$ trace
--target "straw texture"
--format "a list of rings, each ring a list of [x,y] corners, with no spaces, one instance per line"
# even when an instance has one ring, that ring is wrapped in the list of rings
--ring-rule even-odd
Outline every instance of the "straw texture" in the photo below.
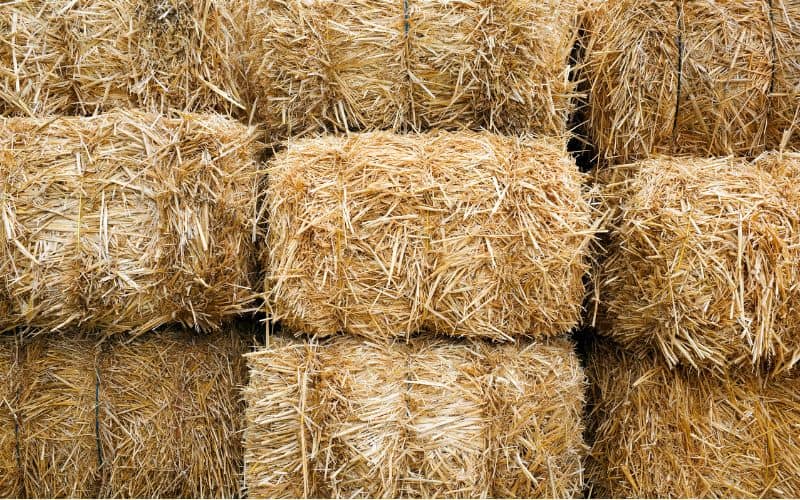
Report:
[[[117,107],[137,107],[163,113],[170,109],[242,114],[246,106],[239,91],[242,80],[239,69],[237,50],[243,35],[236,21],[232,1],[190,0],[23,0],[3,7],[0,18],[0,111],[7,115],[89,114]]]
[[[326,0],[260,0],[248,11],[248,40],[242,60],[256,115],[265,122],[272,141],[316,131],[380,129],[396,130],[462,126],[518,133],[564,134],[573,91],[569,78],[569,56],[577,34],[577,19],[582,0],[522,2],[419,0],[398,1],[378,0],[349,0],[334,2]]]
[[[20,325],[59,330],[64,328],[101,329],[105,335],[124,331],[143,332],[166,323],[179,323],[202,330],[218,329],[225,319],[237,314],[252,297],[250,284],[255,264],[253,238],[257,180],[256,148],[253,130],[220,117],[188,114],[174,120],[134,111],[120,111],[92,118],[10,119],[0,122],[0,146],[3,234],[0,243],[0,281],[9,312],[0,322],[5,329]]]
[[[77,334],[36,336],[23,347],[18,401],[12,408],[19,422],[20,463],[12,450],[7,461],[8,482],[18,476],[23,479],[26,497],[235,497],[240,490],[242,459],[241,434],[244,408],[239,391],[247,376],[243,356],[246,344],[237,332],[206,338],[180,330],[168,330],[128,340],[118,338],[100,343]],[[8,438],[2,438],[0,452],[6,457]],[[13,488],[14,482],[2,483],[4,488]],[[13,419],[9,430],[13,439]],[[17,486],[14,496],[22,494]]]
[[[800,435],[797,431],[800,414],[798,379],[795,375],[766,380],[748,371],[734,371],[722,378],[710,378],[688,369],[672,369],[656,357],[640,357],[604,343],[590,355],[588,370],[596,405],[589,418],[591,432],[596,437],[587,464],[587,480],[593,487],[592,496],[602,498],[749,498],[753,497],[782,498],[797,497],[800,493]]]
[[[99,351],[91,340],[74,336],[52,336],[48,338],[40,338],[25,346],[22,364],[21,388],[17,411],[20,422],[20,448],[22,472],[26,496],[35,498],[74,497],[88,498],[97,497],[100,477],[100,464],[98,459],[95,412],[96,400],[96,359]]]
[[[782,135],[794,126],[797,96],[795,70],[797,65],[796,34],[791,31],[797,21],[797,7],[783,7],[783,1],[754,0],[696,1],[614,0],[596,3],[585,17],[587,36],[583,73],[590,86],[588,122],[589,134],[604,161],[623,163],[655,154],[691,154],[701,156],[743,155],[756,156],[767,147],[782,143]]]
[[[235,497],[239,491],[242,462],[241,435],[243,408],[238,389],[245,380],[244,343],[236,334],[207,337],[198,337],[188,332],[176,331],[141,337],[129,343],[117,343],[104,351],[99,370],[100,404],[99,423],[102,430],[103,483],[100,497],[139,498],[159,497],[182,498]]]
[[[800,314],[795,305],[800,296],[800,188],[800,155],[787,153],[766,155],[750,163],[734,159],[657,158],[606,170],[603,175],[605,183],[603,198],[611,213],[606,254],[595,277],[600,330],[639,356],[654,349],[664,355],[669,366],[685,363],[695,367],[723,371],[736,365],[781,371],[791,368],[800,358],[800,338],[797,334]]]
[[[790,148],[796,150],[800,149],[800,3],[795,0],[771,0],[771,18],[774,32],[775,70],[773,79],[768,138],[768,146],[777,149]]]
[[[245,480],[250,497],[500,497],[556,497],[578,495],[582,488],[582,416],[584,377],[571,343],[565,340],[500,346],[479,343],[416,339],[408,343],[373,343],[345,337],[320,344],[271,338],[272,346],[248,355],[250,382],[244,393],[248,404],[245,440]]]
[[[19,374],[18,370],[19,362],[18,346],[14,337],[4,335],[0,340],[0,497],[7,498],[17,498],[22,496],[22,478],[19,472],[18,463],[16,407],[19,388]]]
[[[457,336],[509,339],[521,336],[542,337],[568,332],[579,320],[584,289],[582,279],[588,267],[588,244],[593,235],[592,214],[580,174],[561,141],[554,139],[519,139],[472,132],[405,135],[378,132],[295,142],[270,162],[266,203],[270,229],[264,265],[272,317],[293,329],[323,336],[343,331],[375,339],[407,335],[422,328]]]

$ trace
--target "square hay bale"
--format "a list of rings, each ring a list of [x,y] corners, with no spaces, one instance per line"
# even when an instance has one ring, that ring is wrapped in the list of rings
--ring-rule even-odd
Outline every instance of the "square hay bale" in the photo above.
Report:
[[[795,306],[800,296],[800,154],[767,154],[752,162],[732,158],[712,159],[661,157],[605,170],[603,198],[610,212],[606,253],[595,276],[595,290],[601,334],[610,336],[638,356],[654,350],[663,354],[668,365],[686,364],[697,368],[725,371],[734,366],[785,371],[800,361],[800,310]]]
[[[245,104],[239,90],[242,81],[238,61],[238,49],[243,35],[236,20],[233,0],[21,0],[2,7],[0,14],[0,113],[7,115],[91,114],[117,107],[136,107],[163,113],[170,109],[238,114],[244,114]]]
[[[235,333],[211,337],[200,337],[184,331],[169,331],[138,338],[130,342],[116,342],[103,352],[99,367],[99,422],[103,464],[103,480],[100,497],[143,498],[157,497],[183,498],[236,497],[240,487],[242,462],[241,434],[244,408],[239,391],[244,382],[246,373],[244,360],[245,342]]]
[[[316,131],[390,129],[395,131],[433,127],[456,128],[463,126],[518,133],[565,134],[574,90],[569,78],[569,58],[577,33],[578,16],[583,0],[523,2],[420,0],[401,2],[382,0],[349,0],[334,2],[327,0],[258,0],[254,8],[246,9],[247,37],[251,42],[244,50],[244,69],[256,115],[266,123],[269,137],[275,141]]]
[[[15,337],[11,336],[1,336],[0,341],[0,497],[7,498],[19,498],[23,496],[22,483],[22,477],[19,470],[19,455],[17,435],[18,434],[16,409],[19,390],[19,347]]]
[[[1,294],[10,311],[0,322],[5,329],[23,325],[46,329],[101,329],[106,335],[126,331],[143,332],[167,323],[180,323],[201,330],[218,329],[224,320],[240,313],[253,296],[251,285],[255,264],[253,236],[257,185],[257,152],[254,130],[222,117],[186,114],[172,119],[135,111],[118,111],[90,118],[25,119],[15,118],[0,121],[0,177],[4,230],[0,245]]]
[[[690,154],[700,156],[757,156],[769,145],[780,144],[782,136],[796,126],[790,117],[798,108],[793,67],[797,65],[797,53],[792,53],[795,43],[790,24],[796,21],[796,8],[779,8],[785,3],[766,0],[673,0],[611,0],[595,3],[585,16],[587,35],[583,72],[590,88],[588,119],[589,134],[604,161],[623,163],[656,154]]]
[[[19,438],[20,464],[26,496],[34,498],[87,498],[98,497],[101,465],[98,454],[97,402],[96,397],[97,386],[96,365],[99,350],[92,339],[75,336],[43,336],[25,345],[21,365],[20,393],[16,409],[19,422]]]
[[[22,361],[19,401],[14,409],[19,421],[20,473],[27,497],[123,497],[127,498],[232,497],[238,494],[241,477],[242,457],[241,434],[244,408],[239,392],[246,375],[243,353],[245,344],[237,332],[204,338],[180,330],[166,330],[129,340],[118,338],[101,343],[87,337],[41,335],[26,344]]]
[[[373,338],[405,336],[423,328],[450,335],[508,340],[519,336],[542,337],[568,332],[579,321],[584,290],[582,279],[588,268],[588,247],[593,235],[592,214],[579,172],[560,139],[507,138],[484,132],[442,132],[404,135],[376,132],[338,137],[332,136],[295,142],[270,161],[265,213],[269,213],[268,251],[263,256],[270,314],[295,330],[323,336],[343,331]]]
[[[250,497],[467,497],[567,497],[581,493],[583,485],[581,458],[584,452],[582,429],[584,376],[571,342],[564,339],[497,346],[475,341],[458,342],[421,338],[404,342],[365,342],[350,336],[320,343],[272,337],[268,348],[247,355],[251,378],[245,391],[247,426],[245,434],[245,482]]]
[[[673,369],[656,356],[637,356],[604,340],[590,355],[587,368],[595,405],[589,417],[590,434],[595,437],[587,463],[587,480],[595,498],[788,498],[800,495],[800,406],[797,395],[800,388],[796,374],[769,379],[749,370],[734,370],[716,379],[688,368]]]

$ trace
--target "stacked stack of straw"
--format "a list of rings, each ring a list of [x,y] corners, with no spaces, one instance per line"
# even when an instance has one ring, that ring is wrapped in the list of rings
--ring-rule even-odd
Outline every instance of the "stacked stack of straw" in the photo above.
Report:
[[[617,345],[602,341],[589,358],[589,375],[594,384],[595,407],[590,418],[594,442],[587,471],[597,494],[615,496],[699,497],[718,496],[796,496],[800,491],[797,428],[800,423],[795,365],[800,361],[797,304],[800,292],[800,153],[766,153],[756,159],[660,157],[602,170],[603,200],[610,214],[604,255],[596,273],[597,327]]]
[[[234,496],[238,491],[242,455],[239,431],[244,409],[237,389],[244,382],[243,340],[237,332],[203,339],[188,332],[167,330],[128,341],[117,339],[99,343],[88,336],[79,334],[41,336],[18,345],[6,336],[0,345],[0,359],[4,361],[2,427],[0,434],[3,494],[12,497],[185,497]]]
[[[593,229],[589,194],[562,138],[504,137],[485,132],[434,132],[404,135],[376,132],[295,141],[269,161],[265,211],[269,214],[268,250],[263,256],[271,317],[293,332],[322,337],[345,333],[321,342],[272,339],[275,344],[250,356],[244,481],[250,494],[269,496],[523,496],[572,496],[582,490],[582,415],[584,378],[571,342],[560,338],[579,322]],[[468,341],[434,338],[433,334],[466,337]],[[515,342],[492,346],[486,340]]]

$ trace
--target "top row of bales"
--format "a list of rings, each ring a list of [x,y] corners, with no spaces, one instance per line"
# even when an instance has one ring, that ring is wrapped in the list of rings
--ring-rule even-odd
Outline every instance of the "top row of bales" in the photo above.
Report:
[[[658,153],[755,156],[767,148],[798,147],[800,104],[800,3],[789,0],[538,0],[533,2],[476,0],[23,0],[5,4],[0,11],[0,115],[93,114],[116,107],[135,107],[163,113],[170,109],[221,113],[265,124],[271,142],[312,132],[378,129],[401,131],[435,128],[484,128],[507,134],[564,135],[579,89],[587,98],[587,133],[605,161],[624,162]],[[575,61],[570,56],[582,29],[582,56]]]
[[[521,2],[418,0],[312,0],[26,0],[5,5],[0,12],[0,114],[14,115],[91,114],[117,107],[137,107],[162,113],[170,109],[222,113],[265,122],[273,139],[308,131],[376,128],[403,129],[456,125],[561,135],[565,129],[572,90],[568,62],[577,34],[579,4],[584,0]]]

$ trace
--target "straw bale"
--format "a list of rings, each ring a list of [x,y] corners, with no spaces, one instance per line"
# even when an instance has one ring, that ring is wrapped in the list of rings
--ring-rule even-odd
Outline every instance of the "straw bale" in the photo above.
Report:
[[[19,389],[18,350],[18,345],[15,338],[11,336],[2,336],[0,340],[0,498],[18,498],[22,496],[22,478],[20,474],[18,449],[16,408]]]
[[[475,341],[455,342],[423,338],[405,342],[364,342],[350,336],[320,343],[271,338],[272,346],[248,355],[250,382],[244,393],[248,405],[245,438],[245,481],[250,497],[292,496],[353,497],[557,497],[577,495],[582,491],[582,417],[584,377],[571,343],[566,340],[496,346]]]
[[[250,43],[244,50],[245,71],[256,115],[265,122],[272,140],[319,131],[383,129],[400,130],[434,127],[457,128],[462,126],[518,133],[564,134],[574,88],[569,79],[569,56],[577,34],[577,18],[582,1],[498,2],[486,0],[410,0],[403,2],[380,0],[350,0],[335,2],[324,0],[259,0],[248,16],[254,19],[246,30]]]
[[[579,321],[583,292],[582,278],[588,268],[587,247],[592,237],[591,210],[581,184],[582,177],[559,139],[518,139],[473,132],[396,135],[387,131],[298,141],[271,160],[266,201],[270,225],[265,265],[271,315],[293,329],[323,336],[343,331],[373,338],[404,336],[423,328],[458,336],[482,336],[505,340],[521,336],[542,337],[566,332]]]
[[[599,3],[585,16],[588,35],[583,71],[590,87],[588,127],[591,138],[604,160],[623,163],[655,154],[689,154],[702,156],[735,155],[753,156],[762,152],[771,140],[767,136],[771,92],[776,72],[770,5],[766,0],[676,0],[669,2],[653,0],[614,0]]]
[[[595,438],[587,464],[587,481],[593,486],[592,496],[600,498],[790,498],[800,496],[800,434],[798,430],[800,407],[798,403],[799,379],[793,375],[768,380],[750,370],[735,370],[719,378],[709,378],[688,368],[673,369],[656,356],[638,356],[604,341],[590,356],[587,368],[595,402],[588,424]]]
[[[663,354],[668,365],[687,364],[699,368],[724,371],[734,366],[767,368],[777,372],[791,368],[800,358],[800,338],[797,334],[800,312],[794,305],[800,297],[800,156],[795,154],[765,155],[753,163],[738,159],[702,159],[661,157],[606,170],[603,197],[612,211],[605,256],[595,277],[600,330],[639,356],[654,350]]]
[[[774,149],[791,148],[795,150],[800,149],[800,2],[793,0],[771,0],[771,18],[774,36],[775,67],[770,105],[770,114],[768,136],[768,146]]]
[[[242,465],[241,436],[243,409],[238,389],[244,384],[245,368],[243,357],[244,344],[237,334],[200,337],[184,331],[168,331],[141,337],[130,342],[116,342],[102,354],[99,370],[99,423],[102,433],[103,484],[100,497],[145,498],[155,497],[182,498],[235,497],[239,491]]]
[[[100,474],[96,420],[96,358],[99,351],[92,340],[73,336],[43,336],[25,346],[22,363],[21,390],[18,403],[21,465],[26,497],[97,497]]]
[[[164,113],[169,109],[243,114],[245,105],[238,89],[242,82],[236,52],[243,35],[235,20],[232,1],[192,0],[22,0],[3,7],[0,17],[0,107],[0,111],[8,115],[89,114],[117,107],[137,107]]]
[[[11,312],[2,320],[5,328],[21,325],[58,330],[66,328],[97,329],[109,334],[126,331],[143,332],[166,323],[179,323],[202,330],[219,328],[223,320],[237,314],[251,298],[250,282],[255,265],[253,238],[256,197],[257,164],[253,130],[220,117],[188,114],[172,119],[131,111],[119,111],[91,118],[26,119],[14,118],[0,122],[0,150],[4,232],[0,249],[0,282]]]

